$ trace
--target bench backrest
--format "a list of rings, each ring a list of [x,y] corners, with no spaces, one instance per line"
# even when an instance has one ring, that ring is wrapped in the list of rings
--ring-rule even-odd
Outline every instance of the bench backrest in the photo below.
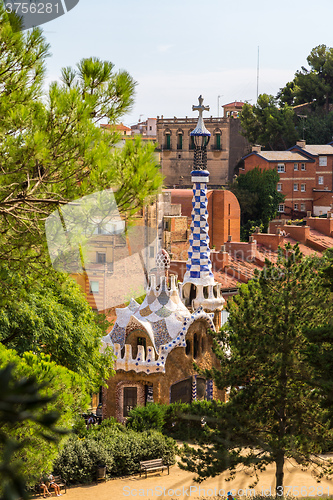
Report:
[[[140,464],[141,467],[149,467],[163,465],[163,459],[152,459],[154,460],[145,461],[141,461]]]
[[[61,484],[66,482],[59,476],[52,476],[54,477],[54,482],[57,484]]]

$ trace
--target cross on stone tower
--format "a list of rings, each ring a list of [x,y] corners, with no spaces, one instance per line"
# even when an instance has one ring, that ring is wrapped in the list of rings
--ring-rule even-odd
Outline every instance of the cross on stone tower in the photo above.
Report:
[[[192,105],[192,111],[196,111],[196,109],[199,113],[199,120],[201,119],[202,121],[202,115],[203,111],[209,111],[210,109],[210,107],[208,106],[204,106],[203,104],[204,98],[203,100],[202,95],[200,95],[198,99],[199,101],[199,106]]]

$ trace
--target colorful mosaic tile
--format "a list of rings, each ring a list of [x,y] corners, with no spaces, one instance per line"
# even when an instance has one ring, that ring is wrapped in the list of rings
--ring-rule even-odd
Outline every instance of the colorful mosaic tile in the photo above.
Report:
[[[163,345],[171,341],[172,340],[168,332],[165,320],[161,320],[154,323],[152,323],[152,326],[154,334],[155,344],[158,351],[159,346]]]
[[[163,307],[156,311],[155,314],[159,316],[164,318],[169,317],[172,313],[172,311],[164,306]]]
[[[121,327],[116,323],[110,333],[110,337],[111,337],[113,344],[118,343],[123,347],[125,340],[126,331],[125,328]]]
[[[142,317],[146,317],[150,315],[151,313],[152,315],[152,312],[149,306],[144,307],[146,308],[140,310],[139,312]]]

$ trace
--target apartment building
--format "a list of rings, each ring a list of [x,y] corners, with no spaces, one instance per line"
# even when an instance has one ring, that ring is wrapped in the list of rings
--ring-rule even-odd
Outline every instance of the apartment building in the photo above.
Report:
[[[244,169],[239,173],[245,173],[256,167],[263,169],[274,169],[278,172],[280,177],[277,188],[285,197],[284,203],[279,205],[278,211],[283,216],[303,217],[309,212],[316,216],[324,214],[330,211],[333,200],[333,145],[306,145],[306,141],[298,141],[295,146],[286,151],[262,151],[260,146],[253,146],[252,152],[244,157]]]

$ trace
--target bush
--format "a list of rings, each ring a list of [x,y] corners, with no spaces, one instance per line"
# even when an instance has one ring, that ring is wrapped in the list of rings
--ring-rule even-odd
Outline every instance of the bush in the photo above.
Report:
[[[145,406],[136,406],[130,411],[126,426],[129,428],[139,432],[147,431],[153,429],[157,430],[162,432],[165,422],[165,414],[168,406],[155,403],[150,403]]]
[[[138,433],[132,430],[121,431],[115,426],[109,427],[105,426],[97,432],[89,432],[89,436],[82,440],[75,436],[69,439],[54,464],[54,472],[60,475],[70,483],[83,483],[92,482],[95,478],[98,465],[107,465],[107,477],[129,475],[140,471],[139,461],[161,458],[171,465],[175,463],[176,442],[171,438],[167,437],[156,431]]]
[[[76,437],[73,437],[68,440],[54,464],[54,473],[60,475],[69,483],[90,483],[96,479],[97,466],[101,465],[106,466],[108,471],[112,471],[114,462],[112,455],[109,454],[103,444],[92,439],[87,438],[82,440]]]

